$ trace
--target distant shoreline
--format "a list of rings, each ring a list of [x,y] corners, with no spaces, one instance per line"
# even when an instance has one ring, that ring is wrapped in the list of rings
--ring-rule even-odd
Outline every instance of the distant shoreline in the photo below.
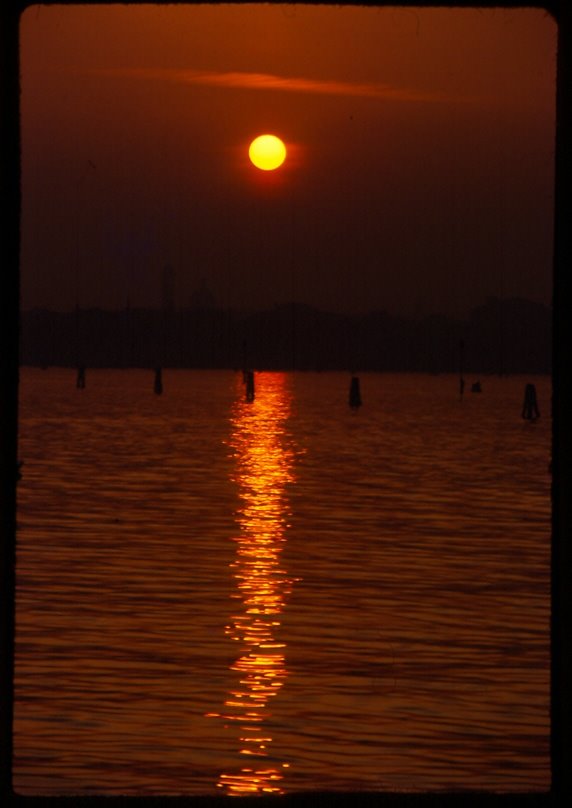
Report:
[[[249,313],[216,308],[174,309],[81,309],[65,312],[38,309],[20,312],[20,366],[67,367],[228,369],[247,368],[271,370],[409,372],[413,373],[550,374],[552,353],[552,312],[547,306],[518,298],[504,299],[490,298],[461,321],[439,313],[410,320],[378,311],[360,315],[337,314],[294,303]]]

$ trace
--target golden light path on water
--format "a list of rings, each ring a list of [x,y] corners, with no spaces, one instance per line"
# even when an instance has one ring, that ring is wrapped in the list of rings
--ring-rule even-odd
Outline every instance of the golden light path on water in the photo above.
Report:
[[[241,647],[240,654],[230,668],[239,675],[239,680],[226,699],[224,712],[207,714],[224,720],[238,733],[239,753],[245,763],[238,771],[222,773],[217,784],[227,795],[284,794],[281,782],[287,763],[272,758],[268,748],[273,739],[266,722],[271,716],[271,701],[286,682],[285,643],[279,640],[280,616],[294,581],[280,563],[286,537],[288,506],[285,486],[293,481],[293,449],[289,447],[285,427],[290,410],[290,398],[286,375],[273,373],[257,376],[256,398],[251,402],[241,400],[236,403],[232,419],[232,446],[236,463],[235,480],[238,486],[240,505],[236,513],[239,530],[235,558],[231,566],[237,589],[233,596],[240,601],[241,607],[226,627],[226,634]]]

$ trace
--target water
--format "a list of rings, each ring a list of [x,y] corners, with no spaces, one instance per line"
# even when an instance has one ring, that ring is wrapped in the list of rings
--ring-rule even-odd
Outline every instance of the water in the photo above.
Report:
[[[520,418],[525,378],[484,378],[482,394],[458,395],[457,380],[452,376],[361,375],[363,408],[349,410],[347,374],[256,374],[256,401],[247,404],[241,373],[165,370],[163,396],[154,396],[152,371],[88,371],[86,390],[76,390],[73,370],[22,370],[20,456],[24,463],[18,506],[15,788],[21,794],[212,794],[289,793],[308,789],[435,790],[440,789],[545,790],[549,787],[550,379],[535,378],[542,417],[533,424]]]

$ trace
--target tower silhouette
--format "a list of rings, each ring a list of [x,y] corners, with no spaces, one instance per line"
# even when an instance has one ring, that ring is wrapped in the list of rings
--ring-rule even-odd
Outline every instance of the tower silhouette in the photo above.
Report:
[[[175,273],[174,268],[168,264],[163,268],[162,275],[162,308],[164,312],[171,313],[174,311],[175,305],[174,301],[175,285]]]

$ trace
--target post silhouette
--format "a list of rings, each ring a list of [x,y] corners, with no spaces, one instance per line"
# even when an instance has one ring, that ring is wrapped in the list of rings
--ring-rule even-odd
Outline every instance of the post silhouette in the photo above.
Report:
[[[158,367],[155,371],[154,390],[155,395],[161,395],[163,391],[162,376],[162,369]]]
[[[246,397],[246,402],[253,402],[255,398],[255,394],[254,371],[245,371]]]
[[[79,366],[77,370],[76,385],[76,389],[85,389],[85,366]]]
[[[465,381],[463,376],[464,368],[464,340],[461,339],[459,342],[459,388],[460,398],[462,399],[464,393],[465,385]]]
[[[350,383],[349,398],[349,404],[352,409],[359,408],[362,404],[361,394],[360,389],[360,382],[358,377],[353,376]]]
[[[525,391],[522,412],[522,418],[529,420],[536,420],[540,415],[537,400],[536,388],[534,384],[528,383],[525,387]]]

